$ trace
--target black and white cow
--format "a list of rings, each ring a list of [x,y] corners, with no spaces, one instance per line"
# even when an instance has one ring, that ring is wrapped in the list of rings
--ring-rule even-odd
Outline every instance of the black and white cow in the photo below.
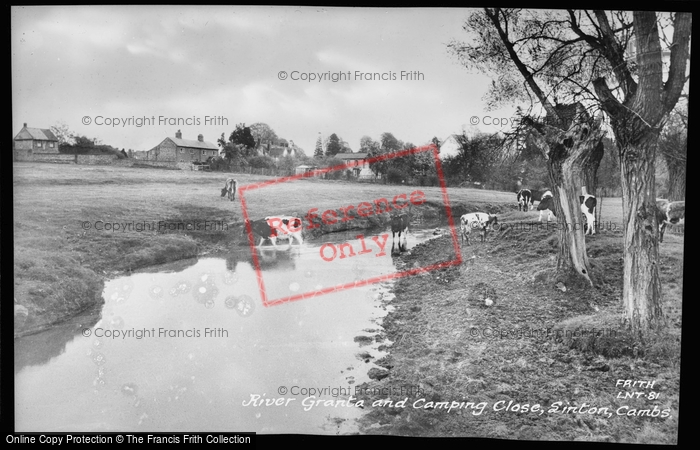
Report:
[[[284,239],[288,239],[290,247],[292,244],[292,238],[295,238],[300,246],[303,242],[302,233],[302,222],[300,218],[291,216],[270,216],[263,219],[252,221],[247,221],[253,234],[261,238],[258,248],[268,238],[272,243],[275,247],[277,238]]]
[[[528,189],[522,189],[517,192],[517,196],[518,206],[520,211],[525,211],[532,210],[533,206],[533,199],[532,192]],[[529,208],[527,207],[529,203]]]
[[[489,229],[493,229],[493,225],[498,224],[497,217],[496,215],[491,215],[487,213],[478,212],[476,213],[468,213],[461,216],[460,221],[460,226],[463,243],[466,238],[467,245],[470,245],[469,237],[471,233],[472,229],[479,230],[482,242],[484,241],[486,232]]]
[[[585,234],[595,234],[595,212],[597,204],[597,200],[595,196],[588,194],[584,196],[579,196],[581,210],[584,215],[586,219],[586,223],[584,228]]]
[[[394,248],[394,240],[397,234],[398,235],[399,241],[399,250],[404,251],[406,247],[406,242],[409,224],[410,220],[408,214],[404,212],[393,215],[391,218],[392,242],[392,253]],[[401,240],[403,234],[404,244],[402,248]]]
[[[595,234],[595,209],[597,205],[597,201],[595,196],[588,194],[584,196],[579,196],[580,206],[582,214],[585,216],[586,222],[584,225],[584,230],[585,234]],[[550,221],[551,217],[555,216],[554,209],[554,198],[551,191],[546,191],[543,195],[541,200],[537,208],[540,212],[539,221],[541,221],[543,212],[548,210],[548,216],[547,221]]]
[[[543,212],[548,210],[548,216],[547,221],[549,222],[554,215],[554,200],[553,195],[551,191],[547,190],[542,196],[537,208],[538,211],[540,211],[539,218],[540,223],[541,221]]]
[[[657,219],[659,226],[659,236],[660,234],[659,242],[663,243],[663,237],[666,226],[670,224],[677,224],[682,221],[684,221],[685,215],[685,201],[679,201],[671,202],[664,199],[657,199],[656,203],[657,205]]]
[[[237,187],[237,180],[232,178],[228,178],[224,187],[221,191],[221,197],[228,196],[229,201],[234,201]]]

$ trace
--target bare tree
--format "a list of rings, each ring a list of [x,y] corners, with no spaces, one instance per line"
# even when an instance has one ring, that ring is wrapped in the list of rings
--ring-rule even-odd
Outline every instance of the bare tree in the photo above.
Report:
[[[468,66],[496,76],[489,97],[491,106],[514,100],[528,100],[545,111],[545,120],[537,120],[529,113],[523,123],[536,130],[531,134],[548,159],[548,168],[559,202],[555,205],[557,215],[568,223],[578,223],[578,187],[591,182],[590,172],[600,161],[596,154],[602,155],[601,139],[604,134],[600,114],[594,121],[589,117],[602,109],[609,119],[619,155],[623,194],[624,264],[623,298],[629,323],[641,337],[661,320],[661,290],[657,265],[658,255],[654,166],[659,132],[678,99],[687,80],[691,18],[689,13],[622,12],[590,11],[528,11],[513,9],[487,8],[468,17],[465,29],[474,32],[475,42],[469,46],[455,42],[448,46]],[[585,246],[581,230],[560,230],[559,277],[566,270],[590,284]],[[663,47],[669,56],[667,76],[664,82]],[[672,40],[666,39],[666,30],[673,30]],[[561,106],[556,98],[567,99]]]

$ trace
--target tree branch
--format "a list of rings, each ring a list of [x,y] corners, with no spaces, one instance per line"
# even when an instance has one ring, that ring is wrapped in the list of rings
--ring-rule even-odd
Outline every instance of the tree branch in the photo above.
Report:
[[[674,23],[673,42],[671,46],[670,65],[668,79],[664,87],[662,95],[662,102],[664,106],[664,113],[670,112],[678,100],[680,96],[686,80],[686,64],[689,54],[689,44],[691,28],[691,14],[679,12],[674,19]]]

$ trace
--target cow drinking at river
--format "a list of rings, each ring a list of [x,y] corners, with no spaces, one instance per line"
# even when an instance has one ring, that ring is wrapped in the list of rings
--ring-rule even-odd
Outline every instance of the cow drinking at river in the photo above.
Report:
[[[291,248],[292,242],[292,238],[296,239],[299,245],[303,244],[302,231],[302,223],[300,218],[291,216],[270,216],[260,220],[250,221],[246,221],[246,225],[250,227],[248,232],[252,232],[254,236],[260,237],[260,242],[257,247],[261,247],[263,243],[267,238],[271,241],[273,246],[276,246],[276,240],[279,238],[284,239],[288,239]]]

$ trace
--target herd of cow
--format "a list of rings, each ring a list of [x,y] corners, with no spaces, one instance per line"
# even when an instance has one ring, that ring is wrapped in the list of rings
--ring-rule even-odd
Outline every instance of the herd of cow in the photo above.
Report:
[[[247,221],[246,228],[260,239],[259,248],[268,238],[275,247],[277,238],[288,239],[291,246],[293,237],[301,246],[303,242],[302,233],[302,222],[300,218],[291,216],[271,216],[253,221]],[[472,230],[479,231],[482,243],[485,238],[486,232],[493,229],[498,223],[497,216],[481,212],[463,214],[460,219],[460,227],[462,242],[466,241],[470,246],[469,238]],[[664,229],[670,224],[677,224],[685,218],[685,201],[670,202],[659,198],[657,202],[657,214],[660,236],[659,242],[663,242]],[[595,234],[595,212],[597,201],[595,196],[588,194],[579,197],[581,211],[585,218],[584,230],[585,234]],[[391,216],[392,243],[398,235],[399,247],[401,251],[405,250],[407,233],[410,220],[408,213],[402,212]],[[551,191],[547,190],[540,196],[538,207],[540,222],[544,211],[548,213],[547,222],[554,216],[554,197]],[[521,189],[517,194],[518,210],[523,211],[533,210],[535,196],[530,189]],[[221,191],[221,197],[227,197],[232,202],[235,198],[237,181],[229,177]]]
[[[660,238],[658,242],[663,242],[663,237],[665,229],[668,225],[677,224],[685,219],[685,201],[679,201],[671,202],[664,199],[657,199],[656,204]],[[579,197],[581,205],[581,210],[587,220],[584,226],[585,234],[595,234],[596,223],[595,222],[595,210],[597,203],[596,197],[589,194]],[[554,214],[554,198],[551,191],[547,190],[542,194],[537,208],[540,212],[539,219],[541,221],[543,212],[548,211],[548,222]],[[534,196],[531,190],[527,189],[521,189],[517,194],[517,198],[519,210],[524,211],[532,210],[534,206]]]
[[[585,234],[595,234],[595,211],[597,204],[596,197],[589,194],[579,197],[581,211],[585,218],[584,230]],[[546,190],[540,197],[539,203],[537,209],[540,212],[538,221],[542,221],[542,214],[546,211],[548,214],[547,221],[549,222],[554,215],[554,196],[550,190]],[[527,189],[521,189],[517,194],[517,198],[519,210],[523,211],[532,210],[534,206],[534,196],[531,190]]]

